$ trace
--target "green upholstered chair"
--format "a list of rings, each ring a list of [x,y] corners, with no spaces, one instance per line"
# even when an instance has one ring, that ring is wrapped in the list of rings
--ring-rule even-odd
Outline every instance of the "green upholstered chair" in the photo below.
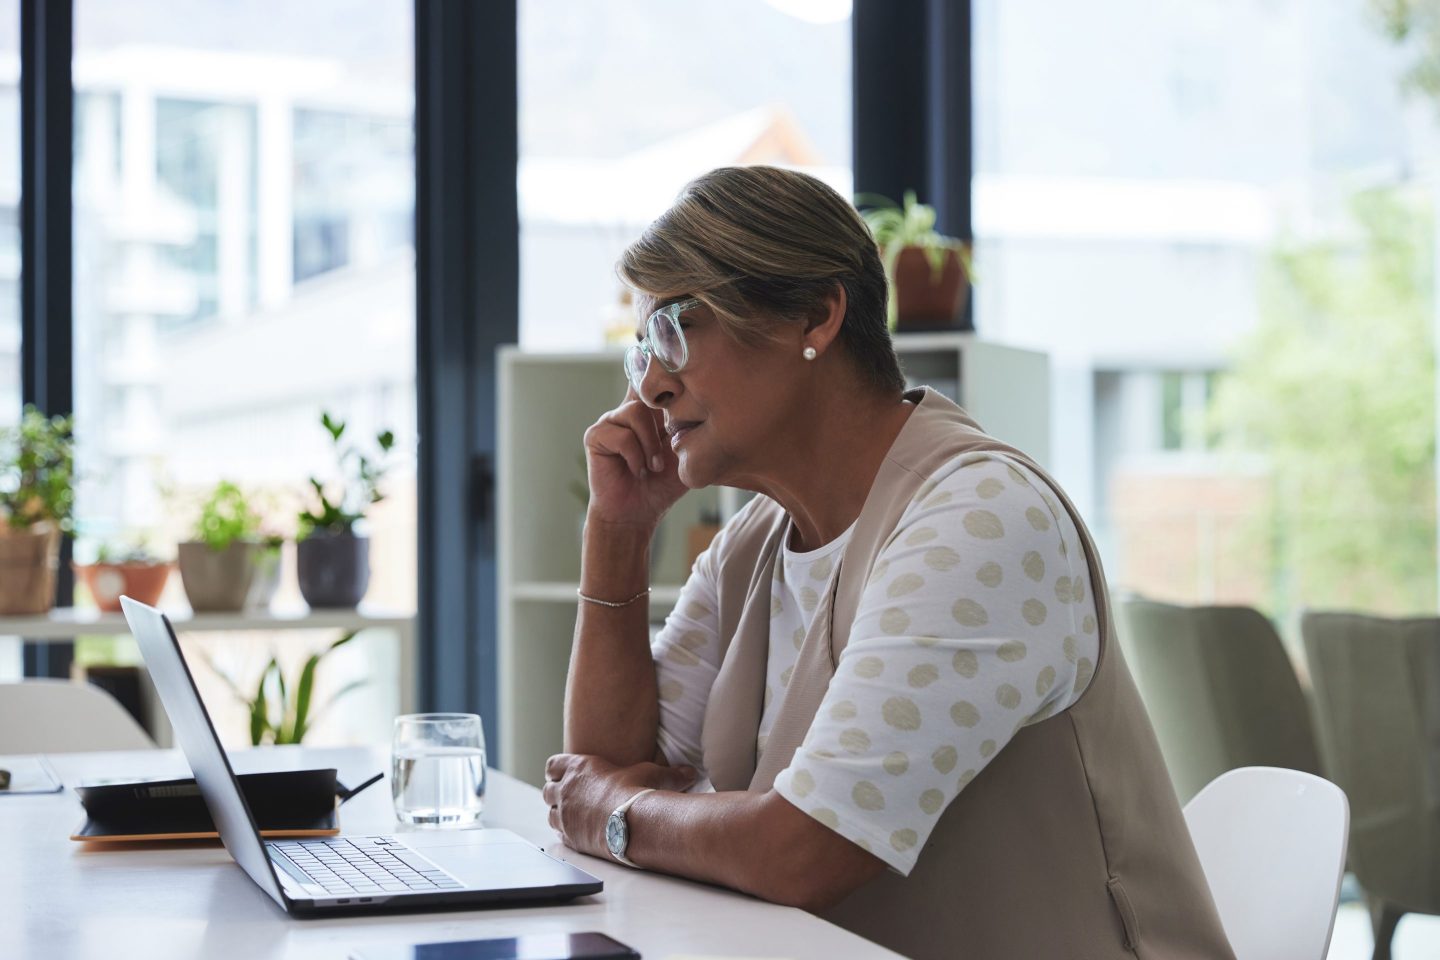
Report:
[[[1440,618],[1389,619],[1355,614],[1309,612],[1302,617],[1302,636],[1314,688],[1319,744],[1330,778],[1348,794],[1352,816],[1348,863],[1369,900],[1374,927],[1376,960],[1390,957],[1390,940],[1404,912],[1440,913]]]
[[[1282,767],[1322,775],[1308,703],[1289,657],[1271,623],[1258,611],[1243,607],[1187,607],[1136,599],[1122,599],[1117,603],[1119,636],[1128,662],[1153,723],[1180,802],[1184,804],[1212,780],[1231,769],[1250,766]]]

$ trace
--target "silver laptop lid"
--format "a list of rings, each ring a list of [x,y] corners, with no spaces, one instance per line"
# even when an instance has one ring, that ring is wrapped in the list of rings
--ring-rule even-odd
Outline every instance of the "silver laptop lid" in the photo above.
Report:
[[[253,881],[284,908],[287,904],[249,808],[188,669],[171,623],[162,612],[123,595],[120,599],[128,623],[138,643],[145,663],[226,849]]]

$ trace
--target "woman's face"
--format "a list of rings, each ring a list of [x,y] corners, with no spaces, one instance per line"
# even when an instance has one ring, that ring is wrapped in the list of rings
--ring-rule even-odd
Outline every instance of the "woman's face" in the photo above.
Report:
[[[679,479],[692,489],[718,484],[752,487],[796,454],[791,438],[800,426],[798,396],[804,376],[803,329],[800,324],[776,323],[774,339],[751,346],[738,343],[724,330],[708,307],[701,305],[683,313],[679,319],[688,348],[688,359],[682,370],[672,374],[653,358],[641,384],[640,397],[648,406],[665,411],[666,439],[677,456]]]

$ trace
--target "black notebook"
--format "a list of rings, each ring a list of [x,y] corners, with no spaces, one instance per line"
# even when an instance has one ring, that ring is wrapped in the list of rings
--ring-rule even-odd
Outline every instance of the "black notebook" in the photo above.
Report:
[[[109,781],[75,786],[88,819],[71,835],[71,840],[113,842],[188,839],[219,839],[198,786],[192,778],[119,782]],[[336,779],[336,769],[324,769],[243,774],[237,778],[263,837],[333,836],[339,833],[337,804],[375,781],[370,781],[351,792]]]

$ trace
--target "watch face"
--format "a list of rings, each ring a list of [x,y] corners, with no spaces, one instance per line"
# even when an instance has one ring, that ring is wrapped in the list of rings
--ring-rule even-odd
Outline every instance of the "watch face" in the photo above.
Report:
[[[623,856],[627,843],[627,824],[625,818],[622,814],[612,813],[607,822],[606,829],[606,839],[609,850],[618,856]]]

